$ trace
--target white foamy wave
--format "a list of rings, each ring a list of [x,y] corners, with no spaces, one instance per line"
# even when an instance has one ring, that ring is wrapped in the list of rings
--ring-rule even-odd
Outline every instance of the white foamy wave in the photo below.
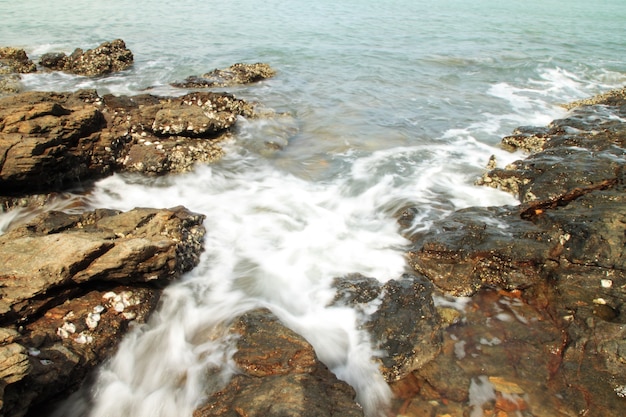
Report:
[[[236,157],[216,166],[204,166],[189,174],[160,179],[148,184],[139,177],[115,175],[98,183],[91,202],[94,207],[107,207],[128,210],[136,206],[169,207],[181,204],[207,216],[204,223],[207,233],[201,264],[185,277],[183,282],[166,290],[164,306],[150,323],[125,341],[113,361],[102,371],[98,382],[99,392],[92,416],[121,415],[169,417],[193,408],[202,397],[207,381],[201,377],[203,369],[215,367],[222,381],[232,369],[223,353],[221,366],[214,364],[214,358],[226,349],[226,341],[221,337],[206,341],[207,328],[221,328],[244,310],[260,305],[270,308],[290,327],[305,337],[314,347],[319,357],[342,379],[353,385],[369,415],[376,415],[390,400],[390,391],[372,359],[377,353],[373,351],[368,336],[359,331],[357,317],[351,309],[326,307],[335,294],[331,286],[333,278],[356,272],[385,281],[400,276],[406,267],[402,249],[407,242],[401,237],[395,220],[376,211],[387,197],[382,189],[346,196],[341,181],[320,184],[308,182],[272,169],[263,160]],[[153,368],[160,368],[157,377],[146,375]],[[180,377],[164,381],[168,372]],[[147,348],[156,342],[160,347],[149,352]],[[175,404],[156,408],[154,404]]]
[[[378,195],[373,200],[380,202],[379,211],[391,215],[397,215],[403,208],[412,207],[416,210],[410,232],[428,229],[434,221],[456,210],[472,206],[516,205],[518,201],[510,194],[488,187],[479,187],[474,184],[477,178],[484,172],[489,155],[495,155],[500,164],[510,162],[520,156],[477,141],[465,131],[458,131],[448,133],[446,142],[436,142],[430,145],[399,148],[378,151],[367,157],[360,158],[353,163],[350,180],[346,180],[344,187],[371,195]]]

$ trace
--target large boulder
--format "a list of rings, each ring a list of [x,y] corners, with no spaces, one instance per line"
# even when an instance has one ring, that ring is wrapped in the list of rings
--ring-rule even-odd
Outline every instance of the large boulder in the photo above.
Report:
[[[75,183],[85,179],[101,176],[110,172],[114,159],[111,153],[105,150],[112,145],[100,133],[106,126],[106,121],[98,105],[99,98],[94,92],[70,93],[49,93],[30,92],[0,99],[0,185],[5,193],[54,189],[69,183]]]
[[[52,302],[60,295],[64,298],[63,290],[71,286],[91,285],[95,282],[112,282],[116,284],[134,282],[150,283],[162,286],[197,264],[204,229],[201,225],[203,217],[179,207],[171,210],[137,209],[127,212],[100,209],[96,211],[73,215],[60,212],[48,212],[0,236],[0,262],[3,266],[0,276],[0,321],[12,317],[24,320],[41,313],[40,309]]]
[[[105,42],[93,49],[85,51],[79,48],[75,49],[73,53],[68,56],[63,53],[49,53],[42,55],[39,62],[42,66],[53,70],[57,70],[85,76],[99,76],[121,71],[130,68],[133,64],[134,58],[132,53],[126,46],[124,41],[119,38],[110,42]]]
[[[143,323],[156,306],[162,287],[198,263],[204,232],[201,216],[178,206],[172,209],[137,209],[127,212],[100,210],[79,214],[48,212],[0,236],[0,331],[0,414],[7,416],[22,416],[31,407],[69,389],[75,388],[94,367],[110,356],[132,322]]]
[[[303,338],[283,325],[271,312],[265,309],[249,311],[235,321],[231,329],[233,333],[239,335],[236,352],[233,359],[240,371],[225,388],[209,397],[205,404],[198,408],[194,413],[194,417],[222,416],[226,417],[251,416],[287,417],[363,416],[363,410],[355,401],[355,391],[347,384],[337,379],[318,359],[311,345]]]

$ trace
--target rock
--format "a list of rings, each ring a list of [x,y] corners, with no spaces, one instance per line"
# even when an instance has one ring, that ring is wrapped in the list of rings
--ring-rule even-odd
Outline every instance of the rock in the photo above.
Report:
[[[17,74],[0,74],[0,97],[1,97],[18,93],[22,91],[21,81],[21,77]]]
[[[397,382],[393,389],[403,395],[403,402],[395,405],[404,415],[445,414],[459,407],[477,414],[494,415],[523,412],[532,415],[570,415],[619,416],[626,405],[626,347],[624,343],[626,316],[623,302],[626,298],[625,173],[626,157],[626,101],[622,89],[585,102],[585,106],[574,108],[567,119],[553,121],[547,128],[519,128],[514,135],[503,140],[503,146],[532,152],[530,156],[503,169],[494,168],[483,177],[482,183],[518,194],[522,204],[516,207],[470,208],[458,211],[434,224],[430,231],[408,236],[415,244],[407,254],[412,267],[432,281],[443,294],[434,296],[439,309],[454,307],[460,311],[443,327],[442,353]],[[413,212],[409,206],[400,219],[404,224],[409,223]]]
[[[10,47],[0,47],[0,74],[19,73],[31,73],[36,71],[36,66],[28,57],[25,51],[22,49]]]
[[[483,287],[496,287],[509,290],[525,288],[542,280],[551,258],[551,252],[558,249],[559,241],[555,237],[559,232],[547,233],[547,230],[521,218],[520,208],[510,207],[490,207],[486,208],[470,208],[458,211],[437,223],[417,240],[412,250],[407,253],[410,266],[425,276],[444,292],[460,296],[470,296]]]
[[[109,210],[99,210],[78,215],[72,215],[59,212],[48,212],[23,225],[15,228],[0,236],[0,262],[4,267],[0,276],[0,322],[17,319],[26,320],[38,315],[51,304],[57,304],[67,297],[65,290],[101,282],[110,282],[116,285],[123,283],[139,282],[162,286],[197,264],[204,232],[201,224],[203,217],[179,207],[170,210],[136,209],[125,213]]]
[[[112,131],[116,129],[127,137],[127,144],[116,160],[117,166],[124,171],[158,174],[169,172],[183,172],[191,170],[196,163],[213,162],[220,159],[224,155],[220,143],[231,138],[229,131],[235,124],[238,117],[255,117],[254,106],[229,94],[208,92],[188,94],[177,98],[157,98],[153,96],[140,96],[123,99],[107,96],[103,97],[108,110],[106,117],[111,120]]]
[[[20,74],[25,73],[36,72],[36,66],[28,57],[25,50],[11,47],[0,47],[0,97],[7,95],[14,95],[22,90]]]
[[[4,406],[0,411],[7,416],[22,416],[29,412],[36,412],[38,404],[51,399],[56,395],[75,389],[95,367],[113,354],[119,342],[133,323],[144,323],[149,315],[156,307],[160,292],[155,288],[143,287],[113,286],[107,291],[90,291],[83,295],[73,298],[46,311],[44,315],[24,327],[19,338],[20,347],[27,353],[28,372],[21,380],[11,383],[5,379]]]
[[[14,96],[0,99],[0,185],[5,193],[27,190],[33,192],[58,188],[85,179],[97,177],[109,173],[112,160],[103,149],[112,143],[102,143],[101,131],[106,125],[105,119],[97,104],[98,97],[93,93],[44,93],[30,92]]]
[[[42,56],[39,63],[44,67],[54,70],[63,71],[79,75],[90,76],[99,76],[121,71],[130,68],[133,64],[134,57],[132,53],[126,46],[123,40],[117,39],[111,42],[104,42],[96,48],[85,51],[79,48],[75,49],[71,55],[67,56],[62,53],[49,53]]]
[[[516,136],[504,138],[503,147],[531,150],[534,154],[522,161],[517,161],[504,168],[497,168],[485,174],[477,183],[505,190],[517,195],[522,203],[537,202],[559,204],[562,199],[571,199],[581,193],[609,187],[617,182],[623,167],[624,150],[626,146],[626,133],[619,118],[626,116],[626,109],[619,89],[618,92],[596,100],[597,103],[607,102],[612,104],[607,110],[613,113],[617,118],[607,117],[598,120],[595,107],[588,106],[576,108],[567,119],[553,121],[548,128],[521,128]],[[617,100],[622,98],[622,104]]]
[[[268,64],[260,63],[251,64],[237,63],[226,69],[216,69],[201,76],[190,76],[182,82],[170,84],[175,87],[191,89],[194,88],[220,87],[225,87],[244,84],[249,84],[273,77],[277,73]]]
[[[354,401],[355,393],[351,387],[344,382],[340,381],[318,360],[312,347],[300,336],[282,325],[272,313],[264,309],[247,312],[232,325],[232,332],[241,335],[237,342],[237,351],[233,358],[242,373],[235,375],[225,388],[209,397],[206,403],[193,412],[194,417],[223,416],[299,416],[303,417],[340,416],[363,416],[363,411]]]
[[[383,285],[373,278],[362,277],[357,275],[335,280],[335,286],[339,289],[335,304],[347,305],[362,310],[370,310],[368,320],[360,326],[369,333],[376,348],[384,352],[380,362],[381,371],[386,380],[390,382],[403,378],[435,357],[440,347],[440,319],[432,301],[433,285],[422,277],[406,275],[397,280],[391,280]],[[377,304],[373,313],[367,305],[376,300]]]
[[[20,196],[42,192],[58,191],[109,175],[116,171],[126,171],[158,174],[189,171],[196,163],[211,162],[220,159],[223,154],[220,142],[230,139],[229,131],[240,117],[255,117],[254,105],[224,93],[195,93],[176,98],[145,95],[130,97],[98,96],[95,91],[84,90],[73,93],[28,92],[0,100],[0,186],[4,194],[16,194]]]
[[[132,322],[143,323],[156,306],[163,286],[198,264],[204,233],[202,225],[203,216],[192,213],[181,207],[171,209],[136,209],[126,212],[101,209],[81,214],[71,214],[49,211],[0,235],[0,308],[0,356],[0,386],[2,405],[0,412],[7,416],[22,416],[32,407],[58,394],[77,387],[88,373],[112,353]]]

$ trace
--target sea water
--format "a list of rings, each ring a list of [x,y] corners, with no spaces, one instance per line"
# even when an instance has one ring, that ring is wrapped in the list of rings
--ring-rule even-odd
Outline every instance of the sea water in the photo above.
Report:
[[[367,319],[350,308],[326,307],[333,294],[332,279],[357,272],[384,281],[398,278],[407,268],[403,254],[409,244],[395,218],[404,207],[416,208],[412,232],[423,230],[452,211],[467,206],[517,204],[515,198],[502,192],[474,185],[492,154],[501,166],[524,157],[498,148],[499,140],[519,125],[544,125],[567,114],[560,104],[626,85],[626,2],[619,0],[502,0],[276,1],[134,1],[26,0],[0,2],[0,44],[24,48],[35,62],[43,53],[93,48],[103,42],[122,37],[135,56],[133,68],[107,77],[87,78],[50,71],[23,76],[26,89],[65,91],[94,87],[99,93],[180,95],[186,92],[172,88],[169,83],[239,62],[266,62],[279,72],[272,80],[225,90],[286,116],[255,120],[240,120],[225,158],[215,165],[199,166],[191,173],[158,178],[118,174],[98,182],[86,198],[87,206],[128,210],[138,206],[169,207],[180,205],[206,215],[205,249],[199,266],[164,291],[163,304],[146,326],[138,327],[125,338],[118,353],[99,371],[95,383],[70,400],[58,414],[80,416],[162,417],[189,416],[210,392],[224,385],[234,371],[231,358],[235,345],[226,331],[230,321],[254,307],[268,307],[288,326],[310,341],[319,357],[339,378],[351,384],[368,416],[380,415],[390,401],[390,392],[373,359],[383,354],[358,325]],[[0,216],[2,230],[30,214],[17,211]],[[282,150],[268,153],[266,142],[281,144]]]

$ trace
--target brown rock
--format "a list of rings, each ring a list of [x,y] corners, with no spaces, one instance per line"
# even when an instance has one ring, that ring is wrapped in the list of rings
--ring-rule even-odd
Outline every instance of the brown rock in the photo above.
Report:
[[[25,51],[22,49],[10,47],[0,47],[0,74],[17,73],[30,73],[36,71],[36,66],[28,57]]]
[[[242,335],[237,342],[238,351],[233,358],[243,373],[235,376],[225,388],[211,396],[205,404],[194,412],[194,417],[223,416],[297,416],[301,417],[342,416],[363,416],[362,410],[354,401],[355,393],[349,385],[340,381],[322,364],[318,361],[312,347],[300,336],[285,327],[267,310],[254,310],[243,315],[233,326],[233,331]]]
[[[203,217],[179,207],[169,210],[137,209],[124,213],[107,210],[100,210],[80,215],[70,215],[59,212],[48,212],[23,225],[0,236],[0,264],[5,265],[0,274],[0,316],[0,321],[4,321],[11,317],[19,317],[24,320],[33,315],[40,314],[40,310],[56,300],[67,296],[61,289],[89,282],[111,281],[120,283],[149,282],[162,286],[197,264],[204,230],[201,224]]]
[[[381,372],[387,382],[397,381],[434,358],[440,349],[440,318],[433,304],[433,285],[426,278],[406,274],[397,280],[391,280],[383,285],[377,279],[353,275],[336,279],[334,285],[338,290],[334,304],[346,305],[361,310],[372,309],[367,305],[374,301],[378,303],[374,312],[369,314],[367,320],[360,326],[370,334],[375,348],[384,352],[379,360]]]
[[[277,73],[268,64],[260,63],[251,64],[237,63],[226,69],[216,69],[201,76],[191,76],[182,82],[176,83],[172,83],[172,86],[182,88],[193,88],[224,87],[245,84],[249,84],[273,77]]]
[[[112,288],[108,291],[92,291],[50,309],[41,317],[24,327],[18,340],[25,357],[28,371],[19,381],[3,380],[7,384],[4,394],[4,406],[0,411],[7,416],[23,416],[30,409],[60,393],[75,389],[94,368],[112,354],[131,323],[143,323],[156,307],[160,291],[154,288],[148,288],[119,286]]]
[[[4,192],[15,192],[27,190],[49,190],[87,178],[101,176],[110,171],[111,158],[107,160],[104,149],[112,144],[101,142],[100,131],[106,126],[106,122],[96,103],[92,104],[92,100],[97,102],[97,95],[88,92],[68,93],[42,93],[33,92],[11,97],[0,99],[0,184]]]
[[[192,213],[181,207],[170,209],[135,209],[126,213],[110,210],[98,210],[81,214],[68,214],[60,212],[46,212],[27,223],[13,228],[0,237],[0,322],[8,328],[0,328],[0,395],[2,416],[22,416],[33,406],[69,389],[75,389],[90,371],[113,352],[131,322],[144,322],[156,306],[162,286],[194,267],[198,262],[204,230],[201,224],[203,216]],[[10,330],[19,326],[20,333]]]
[[[44,54],[40,61],[40,65],[55,70],[59,70],[85,76],[99,76],[121,71],[131,67],[134,59],[132,52],[126,46],[123,40],[117,39],[111,42],[104,42],[96,48],[87,51],[77,48],[71,55],[67,56],[61,53],[56,53]]]
[[[74,93],[57,93],[31,92],[0,99],[0,186],[4,193],[22,196],[39,192],[56,191],[111,174],[116,170],[157,174],[188,171],[197,163],[212,162],[221,158],[223,154],[220,142],[231,137],[228,132],[239,116],[250,117],[255,115],[253,105],[224,93],[196,93],[176,98],[159,97],[148,95],[129,97],[98,96],[95,91],[81,91]]]

